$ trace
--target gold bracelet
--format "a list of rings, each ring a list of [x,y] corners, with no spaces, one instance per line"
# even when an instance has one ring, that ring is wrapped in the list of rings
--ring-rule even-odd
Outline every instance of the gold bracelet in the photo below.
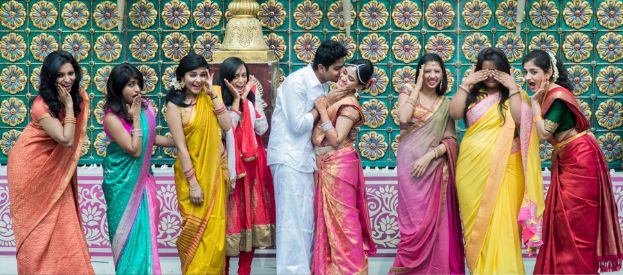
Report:
[[[515,95],[521,93],[519,91],[514,93],[513,93],[509,95],[509,99],[510,98]]]
[[[540,114],[539,116],[536,116],[534,120],[536,121],[534,122],[538,122],[543,120],[543,118]]]

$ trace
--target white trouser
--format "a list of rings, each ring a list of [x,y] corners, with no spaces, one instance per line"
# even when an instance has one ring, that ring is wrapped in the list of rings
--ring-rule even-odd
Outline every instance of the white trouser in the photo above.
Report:
[[[301,172],[285,165],[276,164],[270,166],[273,177],[275,191],[276,213],[276,260],[277,274],[310,274],[310,270],[314,232],[314,215],[313,211],[314,193],[314,183],[313,172],[307,173]]]

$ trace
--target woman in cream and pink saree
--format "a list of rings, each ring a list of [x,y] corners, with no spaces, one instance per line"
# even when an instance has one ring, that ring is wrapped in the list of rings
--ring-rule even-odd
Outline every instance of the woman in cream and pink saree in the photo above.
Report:
[[[461,142],[457,163],[456,182],[460,211],[463,225],[467,265],[471,274],[524,274],[522,255],[522,232],[524,242],[530,251],[541,245],[541,225],[544,208],[543,195],[543,185],[540,167],[539,144],[527,94],[519,88],[510,72],[510,65],[504,53],[496,48],[487,48],[480,51],[474,71],[464,79],[450,105],[450,114],[455,119],[465,118],[467,130]]]
[[[315,205],[316,229],[311,274],[368,274],[368,255],[375,253],[376,249],[371,234],[364,177],[360,159],[353,145],[357,127],[363,123],[364,117],[355,95],[356,91],[365,87],[369,84],[373,71],[373,64],[367,60],[357,60],[345,66],[337,83],[337,89],[331,92],[327,98],[323,97],[315,102],[316,109],[320,115],[320,121],[314,129],[312,137],[317,156],[317,165]]]
[[[417,64],[416,83],[406,85],[399,96],[398,114],[401,131],[397,154],[398,194],[398,217],[400,236],[395,260],[390,274],[465,274],[463,242],[454,178],[456,155],[456,135],[454,122],[449,115],[449,99],[444,96],[448,86],[443,60],[437,54],[425,54]]]

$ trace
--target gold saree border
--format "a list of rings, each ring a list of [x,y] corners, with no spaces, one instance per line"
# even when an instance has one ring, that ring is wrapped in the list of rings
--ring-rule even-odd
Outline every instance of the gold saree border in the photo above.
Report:
[[[238,256],[242,252],[248,252],[252,251],[252,248],[264,248],[273,246],[275,243],[275,224],[265,224],[263,225],[253,225],[251,229],[245,229],[240,232],[242,233],[227,234],[226,241],[226,246],[227,256]]]

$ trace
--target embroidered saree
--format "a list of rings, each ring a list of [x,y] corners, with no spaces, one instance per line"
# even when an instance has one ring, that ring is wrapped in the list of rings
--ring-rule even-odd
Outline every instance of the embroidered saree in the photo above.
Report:
[[[192,107],[192,112],[183,129],[186,143],[196,175],[197,180],[203,191],[204,201],[201,205],[191,204],[189,186],[178,156],[174,165],[175,181],[180,213],[182,217],[182,230],[177,241],[178,251],[181,259],[182,273],[187,274],[219,274],[223,271],[225,264],[226,201],[229,192],[227,162],[222,143],[222,132],[215,114],[213,104],[205,92],[201,92],[197,97],[196,105]]]
[[[618,218],[617,205],[612,192],[612,185],[608,168],[601,150],[589,129],[589,124],[572,93],[561,87],[556,87],[545,95],[542,104],[542,114],[548,114],[555,101],[562,101],[567,108],[565,112],[571,112],[575,118],[575,131],[558,143],[554,136],[549,140],[555,149],[552,153],[551,182],[546,199],[546,211],[544,215],[543,245],[539,252],[535,268],[535,274],[563,273],[586,274],[616,271],[620,270],[623,257],[623,246]]]
[[[540,167],[539,142],[532,117],[527,94],[522,91],[521,118],[519,136],[515,138],[516,127],[511,115],[508,103],[500,103],[500,93],[491,94],[468,108],[466,116],[468,128],[461,142],[457,164],[456,183],[461,216],[463,225],[467,265],[471,274],[524,274],[524,269],[521,250],[521,232],[525,243],[529,248],[538,247],[541,243],[541,218],[544,206],[543,199],[543,185]],[[499,104],[505,104],[505,118],[500,115]]]
[[[89,115],[89,96],[82,91],[81,113],[77,115],[73,145],[69,148],[58,143],[37,123],[42,119],[51,116],[47,105],[40,96],[35,99],[31,111],[32,120],[24,130],[9,153],[7,171],[11,214],[16,240],[17,265],[19,274],[94,274],[85,237],[82,229],[78,201],[77,166],[86,132],[87,123]],[[61,112],[59,119],[62,123],[65,115]]]
[[[161,274],[157,243],[159,214],[159,205],[156,189],[155,180],[150,171],[150,164],[152,149],[156,135],[156,118],[153,108],[150,104],[148,109],[144,109],[141,114],[141,128],[144,135],[142,139],[142,153],[140,157],[133,157],[122,149],[114,140],[108,145],[105,158],[103,162],[104,178],[102,186],[107,206],[107,214],[108,228],[115,266],[116,274]],[[132,130],[132,125],[123,119],[120,119],[129,134]],[[105,115],[109,115],[111,110],[107,110]]]
[[[376,253],[376,246],[372,239],[364,176],[360,158],[352,145],[353,141],[347,137],[337,150],[323,142],[316,144],[317,160],[316,189],[314,206],[316,224],[315,241],[313,251],[312,274],[368,274],[368,255]],[[346,114],[348,107],[358,113],[358,120],[352,125],[351,134],[363,121],[363,114],[355,98],[348,97],[333,104],[328,111],[334,126],[339,116],[346,115],[352,119],[355,115]],[[318,124],[314,130],[314,138],[323,134]]]
[[[464,274],[465,270],[462,232],[454,179],[456,156],[456,134],[453,120],[449,116],[449,100],[442,96],[432,110],[428,110],[418,104],[414,109],[414,116],[408,125],[401,125],[401,133],[397,153],[398,195],[398,221],[400,232],[400,238],[391,274]],[[419,177],[412,176],[411,171],[414,163],[431,150],[443,142],[448,151],[444,157],[432,160],[424,174]]]

